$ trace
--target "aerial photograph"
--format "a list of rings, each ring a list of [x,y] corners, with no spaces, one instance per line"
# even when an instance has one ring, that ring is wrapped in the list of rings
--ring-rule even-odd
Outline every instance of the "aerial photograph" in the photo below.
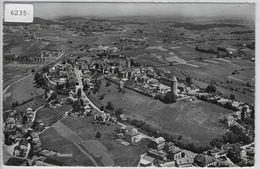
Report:
[[[53,167],[57,166],[108,167],[248,167],[255,166],[255,37],[256,3],[137,3],[109,2],[63,2],[25,2],[34,6],[33,22],[3,22],[2,42],[2,118],[2,150],[1,159],[3,166],[44,166]]]

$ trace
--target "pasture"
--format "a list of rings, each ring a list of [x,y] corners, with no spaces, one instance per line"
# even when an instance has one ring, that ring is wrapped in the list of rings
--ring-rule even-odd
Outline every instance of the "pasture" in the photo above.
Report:
[[[115,124],[109,126],[96,123],[92,124],[93,117],[88,117],[80,119],[75,117],[70,117],[68,116],[60,121],[79,135],[85,141],[81,142],[81,146],[85,150],[92,155],[92,156],[99,164],[103,164],[103,166],[111,166],[113,163],[113,166],[119,166],[130,167],[137,166],[140,158],[140,155],[144,153],[147,149],[147,145],[150,140],[144,140],[134,145],[125,146],[117,142],[113,138],[113,133],[116,128],[120,127],[119,125]],[[101,138],[96,138],[95,136],[97,132],[101,132]]]
[[[39,135],[42,145],[43,149],[45,149],[53,151],[57,153],[64,154],[72,154],[72,157],[58,157],[57,154],[55,154],[51,156],[47,157],[50,158],[52,160],[59,162],[63,166],[93,166],[93,165],[90,159],[89,159],[72,143],[68,140],[63,137],[58,133],[51,127],[50,127]]]
[[[150,46],[145,49],[156,49],[163,52],[167,51],[169,51],[161,46]]]
[[[46,124],[52,124],[56,122],[58,120],[64,115],[65,115],[65,112],[70,110],[71,106],[69,105],[63,105],[63,106],[56,108],[54,108],[44,107],[37,111],[35,118],[36,121],[41,121]]]
[[[40,95],[44,94],[44,89],[40,88],[36,88],[34,85],[34,76],[30,76],[26,78],[11,86],[6,92],[6,93],[10,93],[12,94],[8,97],[6,99],[3,103],[4,110],[5,109],[7,109],[11,107],[12,102],[16,102],[21,103],[25,101],[29,100],[34,97]]]
[[[180,101],[174,104],[170,104],[168,105],[161,102],[152,98],[147,97],[133,91],[127,89],[125,94],[118,93],[117,85],[113,84],[109,87],[105,87],[105,81],[101,85],[100,92],[96,96],[100,95],[105,93],[104,99],[100,101],[105,104],[110,100],[115,106],[115,108],[124,108],[124,113],[136,119],[143,120],[148,123],[162,131],[171,133],[176,136],[176,138],[180,135],[184,136],[183,140],[186,142],[193,142],[198,145],[209,144],[210,140],[214,138],[222,135],[225,131],[219,126],[218,122],[219,118],[233,113],[233,112],[224,108],[205,102],[200,101],[192,102],[188,102]]]
[[[192,60],[202,57],[202,58],[206,58],[208,59],[216,55],[212,54],[204,53],[196,51],[193,47],[189,46],[187,46],[181,45],[183,46],[179,46],[179,48],[176,48],[172,49],[169,47],[168,47],[170,51],[174,52],[176,56],[177,56],[182,59],[188,61],[188,60]]]

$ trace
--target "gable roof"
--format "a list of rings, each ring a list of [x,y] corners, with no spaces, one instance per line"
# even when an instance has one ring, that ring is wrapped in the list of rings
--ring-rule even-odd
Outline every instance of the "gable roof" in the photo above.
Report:
[[[200,162],[201,163],[205,163],[206,165],[211,163],[215,161],[216,160],[212,157],[207,155],[200,154],[196,156],[195,155],[194,161]]]
[[[125,134],[130,136],[134,136],[139,135],[139,133],[135,131],[131,130],[129,132],[128,130]]]

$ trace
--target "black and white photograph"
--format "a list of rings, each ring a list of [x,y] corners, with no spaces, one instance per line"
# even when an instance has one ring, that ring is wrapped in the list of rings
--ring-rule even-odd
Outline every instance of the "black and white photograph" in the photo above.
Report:
[[[256,57],[256,2],[238,2],[230,1],[214,3],[206,2],[167,2],[163,3],[147,2],[118,2],[28,1],[3,1],[2,6],[2,35],[1,55],[2,72],[1,129],[2,165],[6,167],[14,166],[33,167],[37,166],[56,167],[202,167],[255,167],[255,143]]]

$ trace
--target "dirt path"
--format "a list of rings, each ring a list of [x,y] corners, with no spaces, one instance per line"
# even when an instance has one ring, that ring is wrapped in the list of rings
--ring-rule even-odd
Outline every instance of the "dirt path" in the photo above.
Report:
[[[52,125],[52,127],[63,137],[67,139],[73,143],[79,150],[91,160],[94,166],[98,166],[97,162],[93,159],[91,155],[89,154],[84,150],[80,147],[79,143],[84,142],[84,140],[76,133],[65,125],[60,122],[58,122]]]

